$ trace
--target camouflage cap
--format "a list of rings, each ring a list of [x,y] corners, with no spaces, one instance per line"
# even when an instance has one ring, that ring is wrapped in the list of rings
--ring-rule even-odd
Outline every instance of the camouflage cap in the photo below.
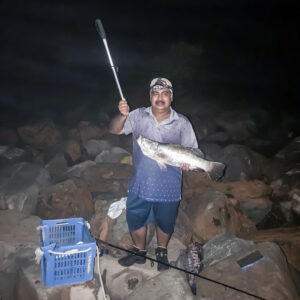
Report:
[[[167,79],[166,78],[162,78],[158,77],[160,78],[155,78],[151,81],[150,85],[150,89],[158,89],[167,88],[171,90],[172,92],[173,90],[172,83]]]

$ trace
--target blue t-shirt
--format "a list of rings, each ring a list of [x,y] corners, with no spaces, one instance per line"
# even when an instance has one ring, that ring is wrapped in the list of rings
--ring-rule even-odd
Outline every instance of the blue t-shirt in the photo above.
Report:
[[[136,141],[139,135],[157,142],[176,144],[186,147],[198,148],[196,137],[191,124],[188,119],[171,108],[171,113],[169,118],[159,123],[152,113],[152,107],[147,108],[140,108],[133,111],[128,116],[124,125],[124,131],[126,135],[133,133],[133,160],[134,172],[129,187],[129,191],[148,201],[156,202],[173,201],[179,201],[181,198],[182,171],[179,167],[175,167],[168,165],[166,171],[161,170],[156,161],[144,155]]]

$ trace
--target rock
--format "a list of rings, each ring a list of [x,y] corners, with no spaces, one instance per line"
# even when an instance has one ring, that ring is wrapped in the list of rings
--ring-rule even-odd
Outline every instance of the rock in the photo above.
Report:
[[[112,146],[110,142],[106,140],[98,140],[92,139],[88,141],[84,146],[89,156],[94,159],[98,154],[105,150],[109,150],[113,147]]]
[[[131,166],[118,163],[103,163],[101,164],[97,164],[85,170],[83,175],[85,180],[88,182],[92,182],[93,177],[97,179],[95,180],[104,179],[112,179],[121,180],[128,179],[131,177],[132,173],[132,168]]]
[[[223,162],[226,166],[225,173],[222,179],[224,181],[236,181],[245,180],[262,179],[262,166],[260,166],[253,151],[246,147],[241,145],[234,145],[234,144],[225,147],[220,154],[218,161]]]
[[[25,161],[31,162],[32,160],[32,155],[31,153],[20,148],[11,147],[7,145],[3,145],[5,146],[0,146],[0,165],[4,166],[10,164],[10,165],[18,163]]]
[[[248,249],[255,244],[251,241],[247,241],[239,238],[229,233],[221,234],[215,237],[204,244],[203,249],[203,257],[204,255],[203,263],[205,268],[214,265],[232,255],[238,254],[239,252],[244,251]]]
[[[36,229],[40,222],[40,218],[26,215],[15,210],[7,210],[5,211],[0,211],[0,234],[1,238],[0,245],[0,295],[5,299],[15,299],[15,293],[14,289],[18,279],[18,272],[21,267],[30,265],[34,265],[34,252],[38,245],[38,235]]]
[[[86,181],[88,185],[90,190],[94,196],[101,195],[107,199],[119,198],[123,197],[127,195],[128,186],[132,171],[132,166],[124,164],[116,163],[100,163],[102,164],[97,164],[86,169],[83,173],[82,178]]]
[[[33,263],[28,266],[22,267],[18,277],[17,283],[15,289],[15,300],[31,299],[34,300],[56,299],[67,300],[97,300],[97,292],[99,288],[99,284],[97,279],[97,275],[90,281],[84,283],[73,285],[68,285],[52,287],[45,287],[42,281],[41,275],[40,266]]]
[[[261,230],[243,235],[242,236],[244,239],[251,240],[255,242],[263,242],[267,241],[277,243],[284,252],[289,263],[300,272],[300,255],[299,257],[300,249],[300,226],[296,227],[276,228],[271,229]]]
[[[299,299],[293,282],[288,269],[285,258],[280,249],[276,244],[268,242],[254,245],[246,250],[244,250],[225,259],[212,266],[205,268],[200,275],[211,278],[226,284],[266,299],[283,299],[289,299],[294,300]],[[198,278],[196,280],[198,293],[195,299],[201,299],[205,297],[212,299],[250,299],[248,295],[242,293],[232,289]],[[263,255],[264,259],[251,266],[244,270],[237,264],[238,260],[244,257],[257,250]]]
[[[83,121],[79,123],[78,126],[79,131],[81,140],[83,145],[86,145],[87,142],[92,139],[98,139],[102,137],[106,132],[107,134],[107,129],[99,127],[99,126],[91,124],[91,123],[87,121]]]
[[[241,211],[251,220],[256,224],[263,220],[266,215],[272,208],[272,203],[269,198],[271,194],[271,188],[263,182],[258,180],[253,181],[243,181],[239,182],[217,183],[215,186],[216,189],[228,195],[232,195],[236,200],[238,200]]]
[[[92,161],[88,160],[81,163],[75,165],[69,168],[64,174],[70,177],[76,177],[80,178],[83,172],[88,168],[92,166],[97,165],[95,164],[97,163]]]
[[[132,135],[119,135],[107,133],[102,137],[102,140],[104,140],[111,144],[109,145],[120,147],[124,149],[130,153],[132,153]]]
[[[132,156],[124,156],[120,161],[121,164],[126,164],[133,165],[133,163]]]
[[[215,143],[203,142],[201,142],[199,146],[199,149],[201,149],[205,155],[205,158],[209,160],[216,161],[219,159],[219,155],[221,151],[222,147]]]
[[[159,273],[156,267],[152,267],[149,261],[141,265],[135,264],[129,268],[125,268],[119,265],[116,259],[109,255],[105,255],[100,258],[100,262],[102,273],[106,283],[106,291],[109,295],[111,299],[152,299],[193,299],[185,276],[179,272],[174,270],[169,270]],[[148,254],[153,257],[154,253]],[[140,296],[142,292],[145,296]]]
[[[277,158],[284,159],[288,161],[300,162],[300,137],[298,136],[287,146],[278,152],[275,156]]]
[[[68,165],[67,167],[67,162],[64,155],[62,153],[58,153],[60,154],[57,154],[47,163],[45,167],[49,172],[54,182],[56,182],[63,178],[63,174],[67,171]]]
[[[39,195],[37,209],[37,215],[44,219],[56,219],[63,218],[82,217],[88,219],[94,212],[94,205],[92,197],[88,187],[86,183],[82,180],[73,178],[56,184],[48,187],[41,190]]]
[[[180,205],[177,217],[173,235],[172,234],[172,238],[176,238],[181,241],[180,242],[186,246],[190,243],[192,238],[193,232],[193,225],[189,217],[184,211],[181,207],[181,203]]]
[[[252,230],[253,226],[253,223],[240,213],[237,208],[236,203],[226,196],[226,195],[211,188],[206,190],[193,199],[189,199],[185,209],[186,214],[188,215],[193,225],[194,230],[193,235],[193,239],[196,241],[207,241],[216,236],[222,233],[229,232],[236,234],[244,231]]]
[[[191,197],[192,195],[202,191],[204,189],[209,188],[213,186],[213,182],[211,180],[205,172],[190,171],[186,172],[184,170],[183,175],[183,192],[187,197]],[[194,192],[193,194],[193,190],[195,190]]]
[[[38,149],[46,149],[55,146],[61,142],[62,138],[61,133],[57,129],[54,123],[50,120],[51,121],[46,121],[38,123],[32,125],[22,126],[17,129],[20,136],[23,142],[28,144]]]
[[[297,214],[299,217],[300,215],[300,189],[296,188],[298,189],[292,189],[294,190],[290,191],[289,195],[292,200],[292,208],[293,212]]]
[[[30,214],[34,214],[36,207],[38,194],[41,188],[48,186],[50,183],[50,176],[49,172],[45,169],[37,165],[25,162],[18,164],[14,165],[3,168],[0,169],[0,197],[2,205],[1,209],[14,209]]]
[[[105,280],[105,290],[108,295],[109,293],[110,299],[119,300],[126,299],[133,291],[139,287],[149,279],[159,274],[156,268],[152,268],[149,261],[146,261],[146,263],[141,265],[135,264],[129,268],[122,267],[115,258],[110,255],[105,255],[100,258],[100,264],[101,268],[102,276]]]
[[[81,158],[82,154],[81,151],[81,147],[80,143],[76,140],[75,139],[71,139],[67,141],[64,148],[64,152],[67,157],[68,155],[68,157],[73,163],[77,161]]]
[[[132,292],[126,299],[129,300],[141,300],[139,299],[156,300],[166,299],[175,300],[179,300],[183,299],[190,300],[194,299],[193,295],[187,282],[185,275],[173,269],[171,269],[166,271],[162,272],[155,277],[148,280],[143,284]]]
[[[286,160],[276,158],[272,157],[274,158],[270,158],[264,165],[263,172],[264,177],[266,178],[269,183],[276,180],[281,177],[284,173],[293,168],[293,164],[288,164]]]
[[[278,207],[280,208],[281,212],[285,217],[286,221],[290,223],[297,222],[297,216],[299,216],[299,203],[300,177],[300,173],[296,174],[289,175],[285,174],[276,180],[271,182],[270,186],[272,189],[272,199],[274,203],[279,203]]]
[[[125,150],[119,147],[113,147],[109,150],[104,150],[99,154],[96,156],[95,161],[98,163],[106,162],[111,163],[115,163],[119,162],[125,157],[129,155],[129,153]]]

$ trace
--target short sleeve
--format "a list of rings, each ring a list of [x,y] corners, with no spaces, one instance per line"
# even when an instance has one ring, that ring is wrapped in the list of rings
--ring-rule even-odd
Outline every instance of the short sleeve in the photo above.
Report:
[[[138,109],[131,111],[128,116],[124,124],[124,127],[123,127],[125,135],[127,135],[131,133],[135,130],[135,126],[137,122],[138,121],[136,121],[139,114],[139,109]]]
[[[181,140],[181,144],[183,147],[187,147],[198,148],[198,145],[197,141],[196,136],[192,127],[191,123],[186,119],[184,123],[184,125],[182,129]]]

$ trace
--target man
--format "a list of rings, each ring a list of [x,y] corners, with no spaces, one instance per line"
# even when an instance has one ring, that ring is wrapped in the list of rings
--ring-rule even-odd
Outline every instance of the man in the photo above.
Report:
[[[182,173],[181,169],[188,170],[188,165],[182,165],[180,168],[167,165],[167,171],[162,171],[158,166],[157,162],[143,155],[136,140],[140,135],[157,142],[177,144],[186,147],[190,147],[197,148],[198,146],[195,134],[190,123],[187,118],[182,115],[175,112],[171,106],[173,99],[173,88],[171,82],[165,78],[154,78],[150,84],[150,98],[151,106],[147,108],[140,108],[131,112],[127,103],[124,99],[120,101],[118,106],[120,113],[111,121],[110,128],[110,132],[116,134],[133,134],[133,158],[134,174],[130,183],[128,196],[126,206],[126,216],[129,229],[134,245],[132,251],[142,256],[130,254],[120,259],[119,262],[122,266],[128,267],[135,263],[141,264],[145,263],[145,259],[146,251],[145,247],[147,230],[147,225],[154,222],[156,225],[157,247],[155,251],[157,260],[164,263],[168,263],[167,246],[174,229],[181,197]],[[168,265],[158,264],[158,271],[168,269]]]

